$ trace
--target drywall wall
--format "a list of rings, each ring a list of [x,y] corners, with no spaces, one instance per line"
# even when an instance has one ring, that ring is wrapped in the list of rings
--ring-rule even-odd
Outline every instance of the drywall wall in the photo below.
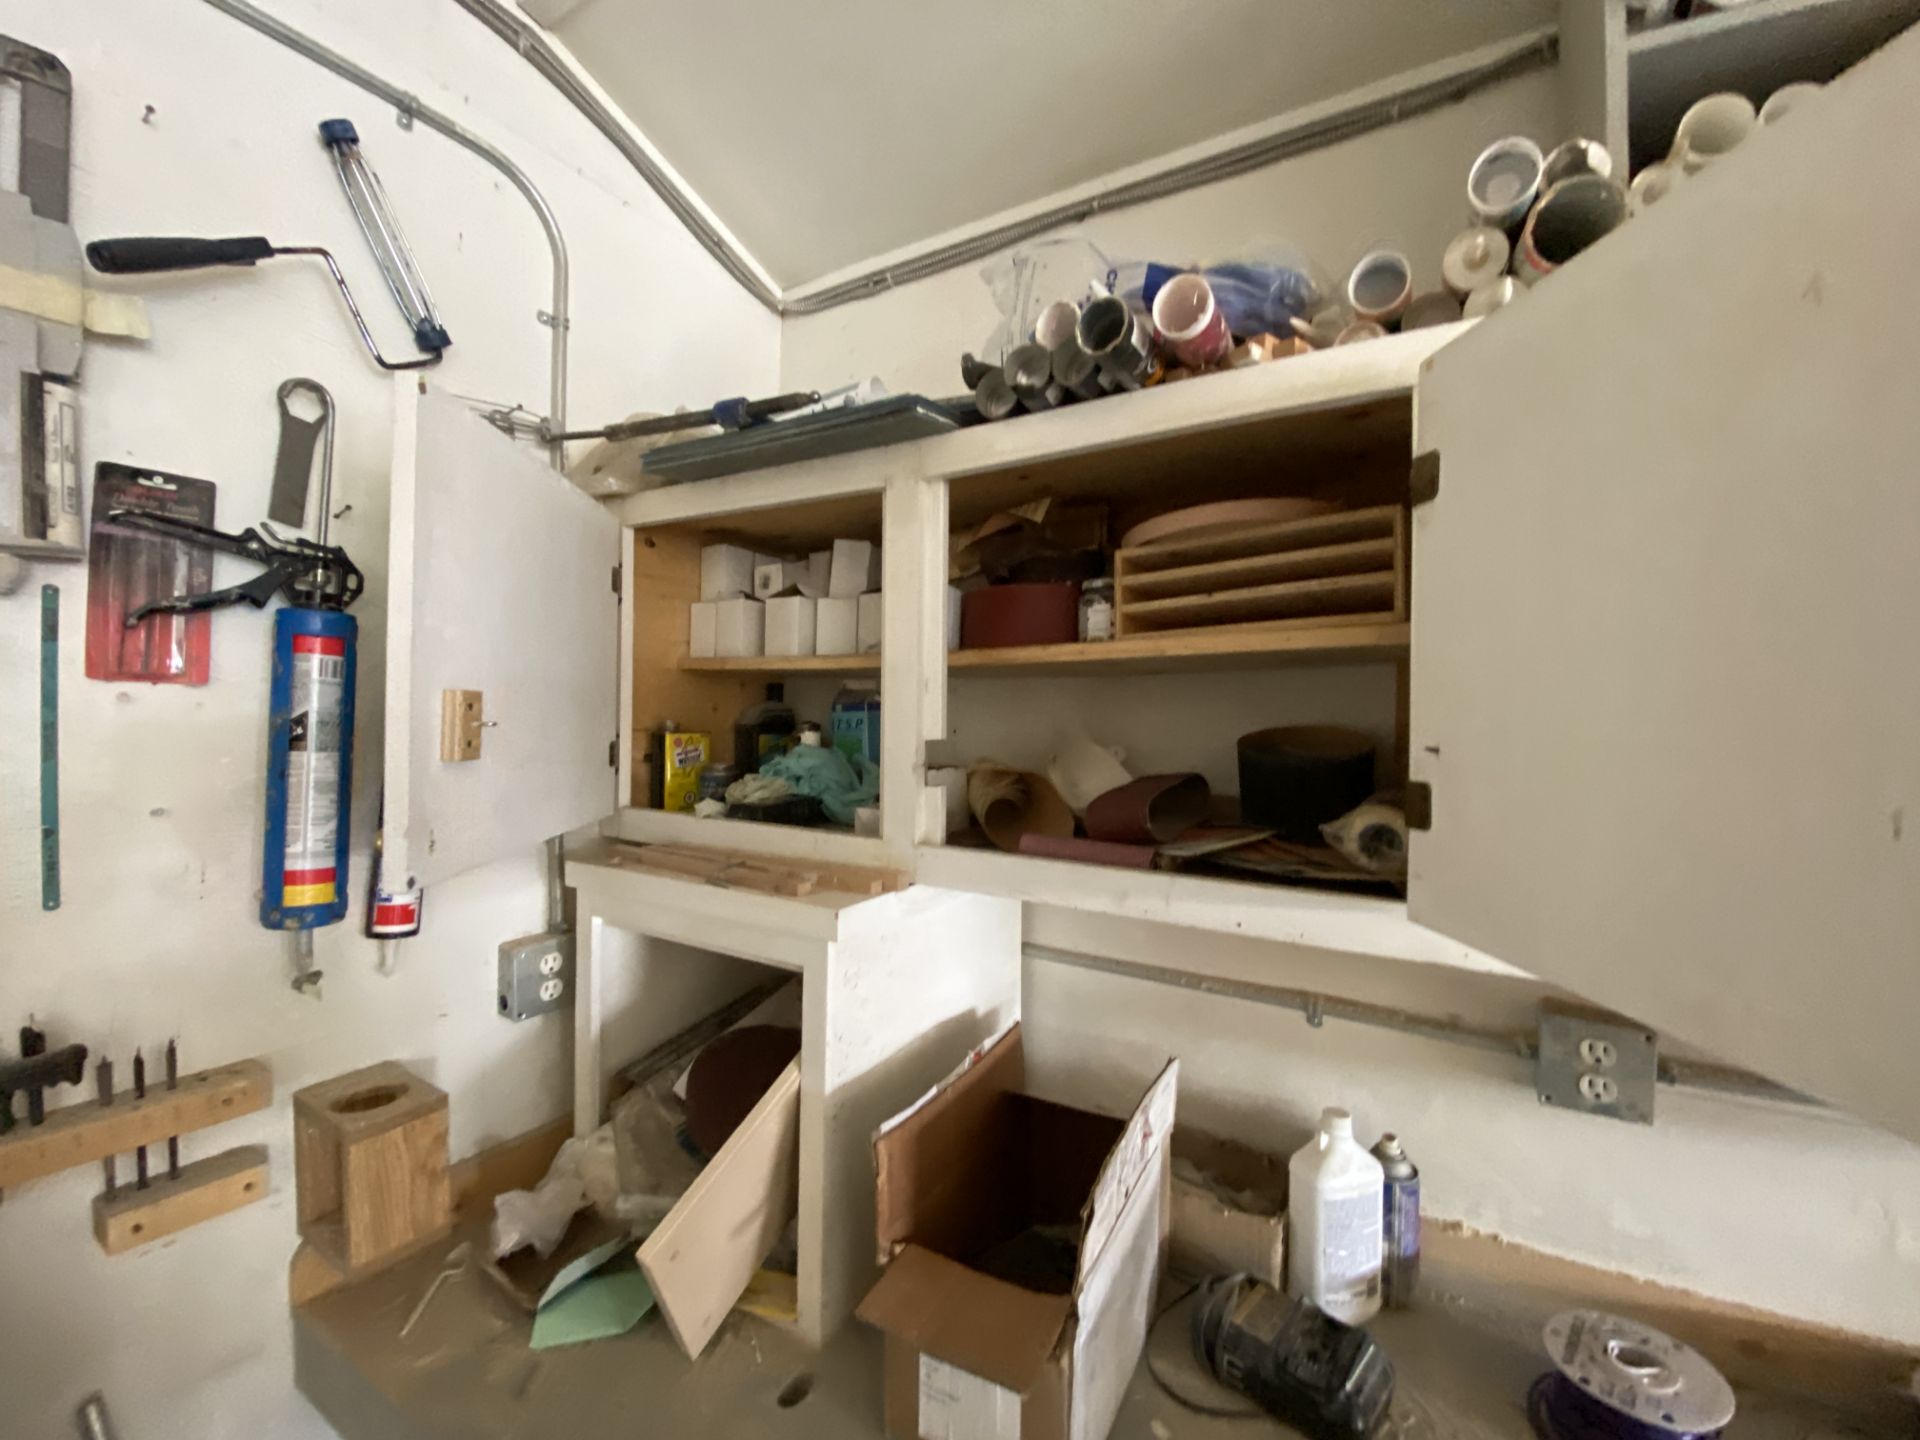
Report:
[[[534,853],[469,875],[428,894],[424,935],[401,944],[392,976],[375,973],[375,946],[356,935],[379,777],[390,384],[361,351],[325,273],[310,261],[281,260],[247,271],[161,277],[137,285],[152,307],[152,343],[90,343],[84,364],[83,461],[129,460],[217,481],[220,525],[237,529],[263,517],[276,437],[274,389],[283,377],[309,375],[331,388],[339,408],[334,535],[369,574],[362,623],[351,922],[322,933],[323,999],[291,993],[284,945],[256,922],[270,616],[241,610],[214,619],[212,683],[202,688],[99,684],[83,675],[84,569],[41,564],[0,610],[0,1028],[34,1018],[53,1035],[114,1055],[124,1085],[136,1045],[152,1057],[175,1035],[190,1069],[258,1054],[272,1063],[279,1097],[271,1110],[184,1145],[188,1158],[247,1141],[271,1145],[272,1193],[267,1202],[119,1259],[102,1256],[89,1231],[94,1168],[18,1188],[0,1208],[0,1383],[7,1435],[67,1435],[78,1398],[103,1387],[126,1436],[319,1437],[330,1433],[292,1391],[284,1276],[295,1239],[287,1096],[297,1087],[385,1057],[403,1059],[451,1093],[453,1152],[461,1155],[565,1114],[571,1091],[569,1014],[514,1025],[494,1016],[495,945],[544,922],[542,871]],[[12,0],[0,30],[63,57],[75,77],[73,220],[83,240],[114,234],[251,234],[335,248],[384,342],[406,340],[314,133],[320,118],[350,116],[403,219],[455,342],[435,380],[458,394],[545,405],[549,257],[535,218],[502,176],[424,126],[404,131],[388,108],[197,0]],[[361,0],[266,0],[266,8],[491,138],[535,176],[566,231],[574,270],[572,417],[583,423],[775,387],[777,323],[717,269],[606,142],[520,59],[456,7]],[[41,583],[60,586],[64,905],[42,914],[36,853],[37,638]],[[248,567],[222,559],[218,579],[237,581]],[[616,991],[615,1012],[646,998]]]
[[[1465,177],[1474,155],[1490,140],[1518,131],[1551,143],[1559,129],[1556,76],[1540,70],[1413,120],[1261,170],[1151,203],[1095,217],[1077,228],[1114,261],[1153,259],[1181,264],[1254,253],[1263,242],[1297,246],[1338,281],[1361,255],[1379,246],[1400,249],[1413,261],[1417,290],[1437,287],[1442,248],[1466,220]],[[980,348],[999,318],[976,266],[957,268],[867,300],[782,322],[782,385],[823,389],[876,374],[894,391],[948,396],[960,392],[959,355]]]
[[[1388,1129],[1399,1134],[1422,1174],[1423,1211],[1554,1253],[1819,1323],[1920,1347],[1920,1148],[1845,1116],[1792,1105],[1662,1086],[1652,1128],[1541,1106],[1534,1096],[1529,1065],[1517,1058],[1330,1019],[1316,1029],[1293,1011],[1088,970],[1034,953],[1031,941],[1051,939],[1145,963],[1212,968],[1275,986],[1301,986],[1504,1028],[1526,1028],[1540,991],[1523,981],[1477,976],[1142,927],[1127,934],[1028,908],[1023,1020],[1033,1088],[1051,1097],[1119,1112],[1171,1055],[1182,1059],[1181,1121],[1281,1154],[1305,1142],[1323,1105],[1348,1107],[1366,1144]]]

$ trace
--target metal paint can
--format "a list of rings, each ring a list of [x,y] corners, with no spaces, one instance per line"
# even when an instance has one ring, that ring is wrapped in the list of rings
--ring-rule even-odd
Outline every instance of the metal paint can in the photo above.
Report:
[[[1696,102],[1685,112],[1676,128],[1670,160],[1690,176],[1730,151],[1747,138],[1759,123],[1757,109],[1747,97],[1736,92],[1727,91],[1708,95]]]
[[[1511,246],[1504,232],[1489,226],[1474,226],[1455,235],[1445,249],[1442,259],[1442,278],[1446,286],[1460,299],[1505,273],[1511,257]]]
[[[1472,319],[1482,318],[1512,302],[1522,292],[1519,283],[1510,275],[1503,275],[1476,289],[1466,298],[1463,308],[1464,318]]]
[[[1152,306],[1153,321],[1163,343],[1180,364],[1197,369],[1218,365],[1225,359],[1232,342],[1226,319],[1206,278],[1189,272],[1175,277],[1160,287]]]
[[[1541,189],[1545,191],[1562,181],[1579,175],[1590,174],[1609,179],[1612,173],[1612,156],[1604,145],[1594,140],[1575,138],[1563,142],[1547,153],[1542,166]]]
[[[1509,136],[1491,143],[1480,153],[1469,170],[1467,189],[1470,210],[1479,222],[1511,233],[1523,222],[1540,191],[1545,159],[1537,143],[1523,136]]]
[[[1420,1262],[1420,1188],[1418,1172],[1393,1133],[1384,1133],[1371,1151],[1384,1170],[1382,1252],[1383,1301],[1389,1307],[1404,1308],[1411,1303],[1417,1287]]]
[[[1357,319],[1387,325],[1397,320],[1412,298],[1412,267],[1404,254],[1384,249],[1369,252],[1357,262],[1350,273],[1346,289],[1347,299]]]
[[[1587,174],[1562,182],[1544,195],[1528,219],[1515,251],[1512,273],[1524,283],[1531,283],[1565,263],[1625,221],[1628,213],[1626,189],[1611,180]]]

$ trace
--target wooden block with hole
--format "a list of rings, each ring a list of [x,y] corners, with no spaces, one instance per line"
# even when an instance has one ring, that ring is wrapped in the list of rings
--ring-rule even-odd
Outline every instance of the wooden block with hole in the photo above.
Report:
[[[451,1229],[451,1197],[448,1172],[448,1103],[446,1094],[395,1062],[385,1062],[299,1090],[293,1097],[298,1228],[303,1239],[335,1270],[348,1275],[368,1271]]]
[[[266,1198],[268,1191],[268,1153],[265,1145],[246,1145],[182,1166],[178,1176],[170,1179],[163,1169],[143,1191],[130,1183],[94,1197],[93,1222],[97,1241],[107,1254],[117,1255]]]

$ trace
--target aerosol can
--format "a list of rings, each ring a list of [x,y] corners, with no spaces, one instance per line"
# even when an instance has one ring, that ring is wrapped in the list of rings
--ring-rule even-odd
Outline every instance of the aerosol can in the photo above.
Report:
[[[1421,1234],[1419,1172],[1403,1150],[1396,1134],[1384,1133],[1370,1152],[1381,1164],[1384,1174],[1382,1245],[1382,1280],[1384,1304],[1395,1309],[1410,1305],[1418,1284]]]

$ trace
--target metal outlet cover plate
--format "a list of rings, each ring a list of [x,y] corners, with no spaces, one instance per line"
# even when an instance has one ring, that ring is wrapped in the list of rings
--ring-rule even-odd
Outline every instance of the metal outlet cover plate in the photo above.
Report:
[[[1645,1027],[1567,1007],[1543,1004],[1540,1011],[1535,1090],[1541,1103],[1646,1125],[1653,1124],[1658,1070],[1657,1035]]]
[[[571,1005],[574,991],[575,936],[572,932],[545,931],[501,943],[498,960],[498,1014],[517,1022]]]

